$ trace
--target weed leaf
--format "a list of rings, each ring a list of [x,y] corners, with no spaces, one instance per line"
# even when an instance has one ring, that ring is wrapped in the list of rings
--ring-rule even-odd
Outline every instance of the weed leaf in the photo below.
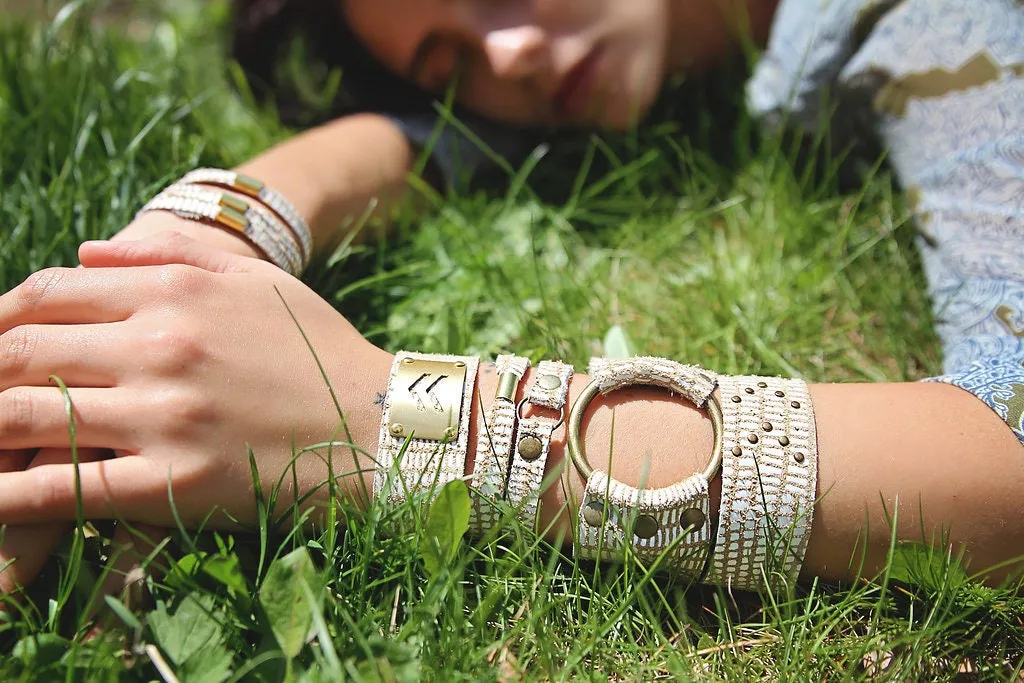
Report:
[[[231,655],[224,646],[224,638],[221,625],[212,614],[214,600],[212,596],[205,595],[197,597],[194,593],[187,596],[172,615],[168,610],[166,603],[159,605],[157,609],[148,615],[148,623],[157,644],[176,669],[180,680],[194,681],[202,683],[220,683],[230,676]]]
[[[610,359],[623,359],[632,357],[637,355],[636,348],[634,343],[624,328],[620,325],[613,325],[608,331],[605,336],[603,344],[603,356]]]
[[[297,656],[311,636],[313,623],[313,610],[320,608],[308,599],[302,588],[302,581],[311,587],[319,587],[321,583],[306,548],[301,547],[276,560],[270,566],[260,591],[260,600],[278,644],[285,656],[291,659]]]
[[[452,562],[456,555],[460,541],[468,529],[471,503],[467,486],[462,480],[456,480],[444,486],[430,507],[425,531],[420,544],[420,553],[425,566],[431,576],[435,576]]]

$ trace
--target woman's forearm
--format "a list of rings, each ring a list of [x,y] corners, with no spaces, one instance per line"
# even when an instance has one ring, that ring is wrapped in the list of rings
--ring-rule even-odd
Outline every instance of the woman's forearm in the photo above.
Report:
[[[1016,562],[990,573],[986,580],[997,582],[1024,569],[1024,523],[1021,518],[1020,490],[1024,490],[1024,450],[1003,421],[973,395],[951,385],[922,383],[812,385],[819,449],[818,499],[802,576],[841,580],[873,575],[885,566],[894,521],[898,539],[948,545],[954,556],[963,548],[969,572],[979,572],[1016,558]],[[655,489],[682,480],[706,467],[713,444],[712,426],[707,414],[659,389],[633,388],[595,400],[584,423],[585,448],[593,465],[599,469],[611,459],[612,475],[627,483]],[[564,486],[555,484],[544,494],[541,523],[551,538],[571,539]],[[564,478],[575,501],[581,499],[585,482],[569,464]],[[482,370],[479,394],[489,403],[497,382],[492,372]],[[549,472],[566,464],[564,439],[553,445]],[[588,378],[577,375],[570,388],[570,402],[585,388]],[[718,511],[718,479],[712,485],[712,511]],[[611,439],[614,408],[614,444]],[[472,471],[472,453],[466,471]]]
[[[394,123],[379,114],[360,114],[346,117],[305,132],[278,145],[238,167],[238,171],[255,177],[287,197],[309,224],[312,231],[316,250],[322,249],[340,239],[371,207],[375,216],[385,218],[406,195],[408,174],[414,161],[414,153],[407,139]]]

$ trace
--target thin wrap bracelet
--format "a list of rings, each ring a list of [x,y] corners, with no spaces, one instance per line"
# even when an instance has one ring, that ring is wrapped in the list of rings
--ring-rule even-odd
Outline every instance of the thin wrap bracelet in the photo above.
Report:
[[[308,225],[294,205],[280,193],[272,189],[256,178],[232,171],[210,168],[202,168],[187,173],[179,182],[186,185],[212,185],[228,188],[258,200],[282,218],[293,234],[299,245],[303,270],[307,267],[312,257],[313,247],[312,234]]]
[[[474,493],[470,517],[470,533],[478,537],[482,536],[499,522],[494,503],[504,498],[505,482],[514,442],[517,409],[516,398],[519,386],[530,365],[528,358],[502,354],[496,360],[496,371],[498,378],[498,387],[495,398],[486,414],[481,404],[480,420],[477,426],[477,449],[470,485]]]
[[[274,227],[257,214],[243,210],[236,200],[226,193],[221,193],[215,198],[205,199],[176,196],[162,193],[148,202],[136,215],[140,216],[153,211],[168,211],[182,218],[199,221],[205,220],[243,235],[251,242],[274,264],[293,275],[300,275],[301,264],[290,251],[282,247],[279,238],[275,236]]]
[[[240,212],[256,227],[265,231],[277,247],[278,252],[285,261],[287,266],[281,268],[296,276],[302,273],[304,258],[292,232],[276,214],[257,202],[251,202],[232,194],[202,186],[177,183],[166,188],[160,195],[164,196],[179,197],[222,203],[227,203]]]

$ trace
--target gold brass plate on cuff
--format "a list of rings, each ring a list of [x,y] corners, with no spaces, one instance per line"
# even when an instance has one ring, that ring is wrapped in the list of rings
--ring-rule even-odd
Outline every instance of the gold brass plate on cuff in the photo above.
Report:
[[[390,423],[388,428],[392,436],[435,441],[450,441],[455,439],[463,408],[463,401],[467,370],[466,364],[460,361],[451,362],[405,358],[399,365],[391,398]]]

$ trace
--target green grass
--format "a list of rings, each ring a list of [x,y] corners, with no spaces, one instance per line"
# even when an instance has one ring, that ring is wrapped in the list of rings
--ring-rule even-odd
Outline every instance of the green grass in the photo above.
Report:
[[[322,534],[180,535],[153,559],[173,569],[150,585],[155,604],[133,611],[114,601],[110,629],[84,640],[87,605],[112,551],[102,536],[66,543],[28,595],[0,621],[0,677],[4,680],[160,680],[154,656],[185,680],[484,680],[585,678],[961,680],[956,672],[969,665],[979,680],[1014,680],[1024,657],[1024,599],[964,581],[955,563],[900,547],[886,576],[848,586],[809,585],[763,599],[671,582],[635,566],[601,567],[575,562],[511,524],[493,544],[461,542],[448,566],[432,573],[420,558],[427,518],[422,506],[360,513],[340,503],[338,527]],[[719,371],[797,374],[814,381],[911,381],[940,371],[939,353],[908,218],[886,174],[864,174],[853,184],[837,177],[839,154],[759,140],[738,110],[735,79],[689,91],[686,110],[623,140],[583,140],[510,178],[510,192],[434,196],[435,210],[425,219],[402,218],[389,242],[339,253],[307,278],[373,341],[386,347],[491,354],[506,350],[586,364],[612,325],[622,325],[639,351],[704,364]],[[229,166],[266,147],[286,132],[232,94],[220,69],[218,42],[184,8],[174,22],[158,22],[150,40],[136,41],[71,20],[58,27],[0,26],[0,292],[45,265],[73,265],[78,242],[115,233],[164,184],[197,164]],[[223,6],[208,3],[206,19]]]

